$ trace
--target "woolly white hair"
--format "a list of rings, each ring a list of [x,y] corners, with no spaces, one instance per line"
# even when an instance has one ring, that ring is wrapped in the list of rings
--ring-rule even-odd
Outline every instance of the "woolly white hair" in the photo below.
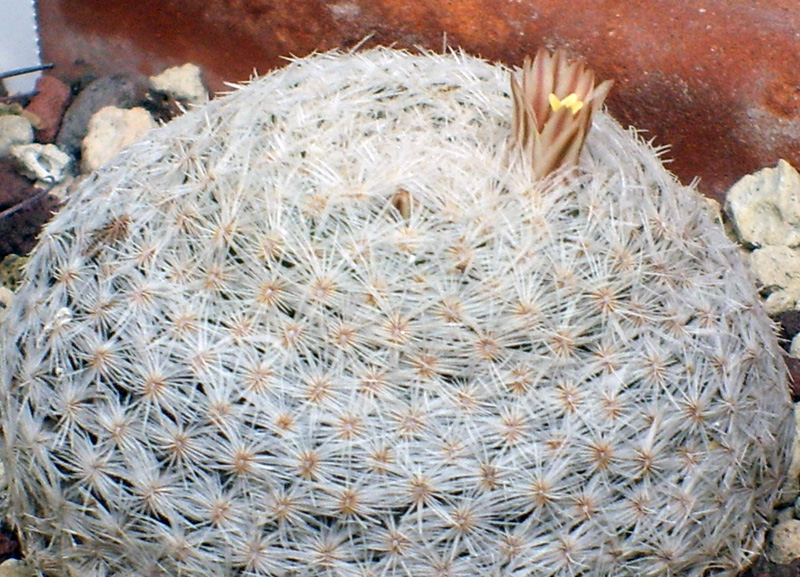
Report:
[[[29,561],[44,574],[100,576],[575,576],[734,575],[757,553],[787,467],[793,431],[786,373],[773,330],[742,264],[698,193],[681,185],[664,169],[654,149],[600,111],[576,169],[539,181],[508,157],[511,111],[508,70],[465,55],[422,55],[378,48],[355,54],[327,53],[298,60],[162,127],[85,181],[44,232],[2,330],[1,420],[12,519],[20,529]]]

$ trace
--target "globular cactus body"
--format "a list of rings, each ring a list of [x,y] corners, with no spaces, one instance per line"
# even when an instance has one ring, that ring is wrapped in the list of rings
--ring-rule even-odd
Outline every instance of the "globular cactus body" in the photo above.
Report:
[[[273,576],[681,575],[734,574],[757,551],[788,464],[792,431],[785,370],[772,328],[736,252],[697,193],[676,183],[648,145],[599,111],[576,169],[539,181],[507,152],[512,112],[507,70],[470,57],[374,50],[356,54],[327,54],[301,59],[159,129],[84,182],[44,232],[2,330],[2,430],[12,518],[22,531],[29,559],[44,573],[96,576]]]

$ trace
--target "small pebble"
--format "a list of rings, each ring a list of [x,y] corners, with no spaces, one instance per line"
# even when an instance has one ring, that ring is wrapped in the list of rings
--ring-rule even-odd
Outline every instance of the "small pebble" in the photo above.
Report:
[[[34,115],[40,120],[35,132],[36,141],[42,143],[53,143],[61,125],[62,118],[72,96],[70,87],[53,76],[44,73],[38,80],[36,86],[36,93],[32,98],[25,110]]]
[[[771,315],[777,315],[795,309],[800,301],[800,250],[780,245],[768,245],[755,249],[750,255],[750,264],[760,286],[770,294],[765,301],[767,312]]]
[[[55,144],[47,144],[31,143],[33,144],[17,145],[11,147],[10,154],[19,172],[32,180],[48,184],[53,184],[63,181],[68,175],[68,169],[72,161],[72,157],[62,151]]]
[[[149,78],[152,90],[163,93],[183,102],[193,104],[200,104],[206,102],[209,97],[208,92],[203,84],[201,71],[199,67],[190,63],[181,66],[169,68],[158,75]]]
[[[800,556],[800,520],[792,519],[777,524],[772,530],[771,535],[768,556],[773,563],[783,564],[787,564]]]
[[[137,103],[139,93],[144,91],[139,86],[136,80],[126,75],[116,75],[97,79],[80,92],[66,111],[56,141],[60,148],[69,154],[75,156],[79,153],[82,142],[88,131],[89,123],[92,116],[103,107],[112,106],[123,108],[129,108]]]
[[[23,272],[25,265],[28,261],[28,257],[24,257],[16,255],[8,255],[0,261],[0,285],[8,288],[14,291],[21,281],[24,273]],[[0,485],[2,485],[2,462],[0,462]]]
[[[87,134],[82,144],[81,168],[82,172],[91,172],[101,167],[109,161],[122,149],[143,137],[149,131],[157,126],[151,115],[144,108],[122,109],[108,106],[102,109],[95,114],[90,121]]]
[[[731,219],[738,238],[746,245],[753,247],[771,245],[800,246],[800,174],[786,160],[780,160],[776,167],[763,169],[753,174],[744,176],[726,194],[725,211]]]
[[[11,147],[20,144],[28,144],[34,141],[34,132],[33,127],[28,119],[20,115],[10,115],[0,115],[0,157],[8,156]]]

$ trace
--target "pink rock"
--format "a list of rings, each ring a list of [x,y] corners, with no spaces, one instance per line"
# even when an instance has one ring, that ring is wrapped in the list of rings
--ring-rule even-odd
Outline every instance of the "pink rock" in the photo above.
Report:
[[[35,136],[37,141],[43,143],[53,143],[61,124],[62,118],[71,98],[71,92],[69,86],[53,76],[46,74],[41,76],[36,86],[36,93],[27,107],[27,111],[35,115],[39,120]]]

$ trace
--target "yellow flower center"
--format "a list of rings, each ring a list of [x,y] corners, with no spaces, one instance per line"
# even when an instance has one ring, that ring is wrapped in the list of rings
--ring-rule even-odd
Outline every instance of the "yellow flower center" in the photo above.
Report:
[[[580,101],[576,93],[571,93],[563,99],[559,99],[553,92],[549,96],[549,102],[553,111],[557,111],[564,107],[569,109],[574,115],[583,107],[583,101]]]

